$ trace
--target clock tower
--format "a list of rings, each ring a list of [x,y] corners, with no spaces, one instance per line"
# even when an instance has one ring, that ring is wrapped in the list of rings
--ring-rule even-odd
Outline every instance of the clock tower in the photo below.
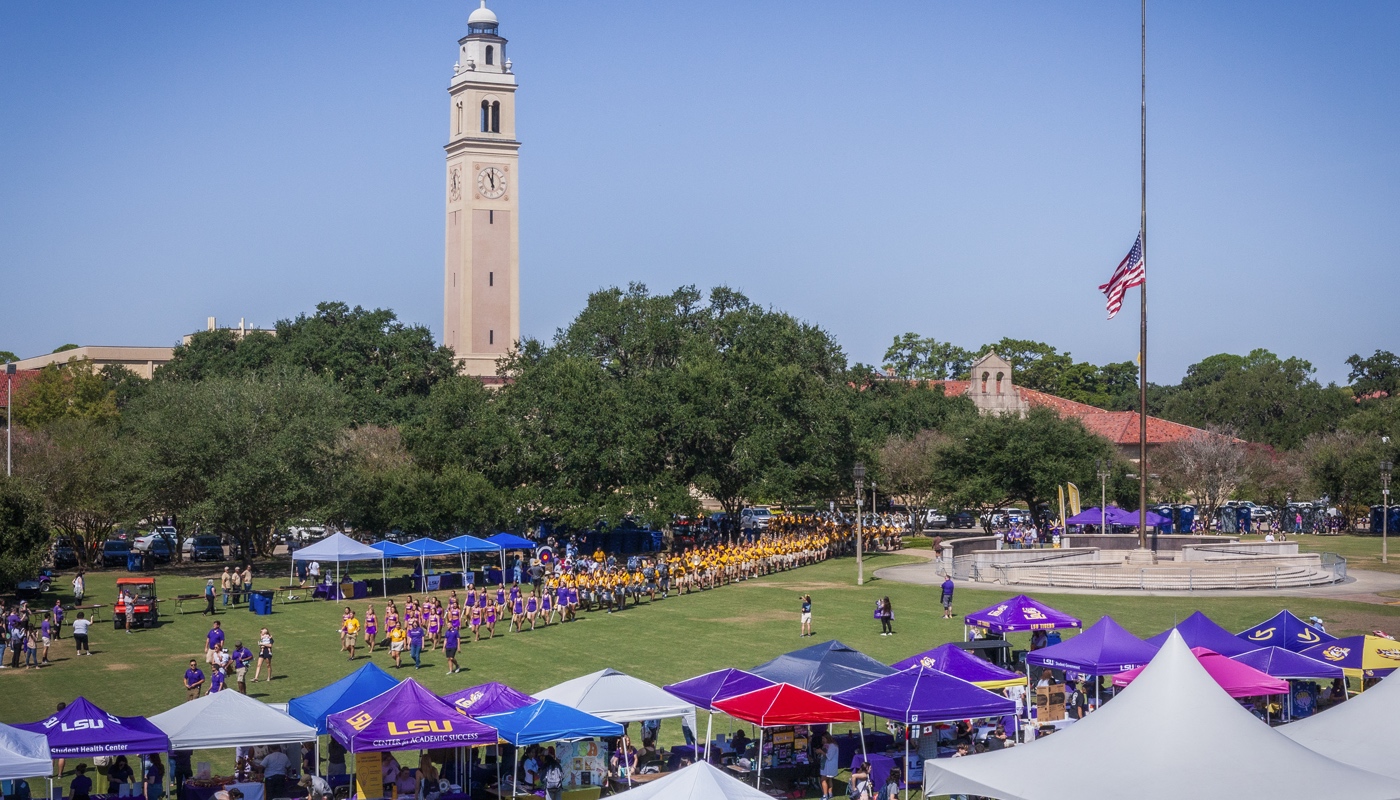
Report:
[[[446,227],[444,344],[454,350],[463,374],[486,377],[496,375],[495,362],[519,339],[518,224],[518,142],[515,136],[515,77],[506,54],[507,39],[500,37],[497,16],[482,3],[468,18],[468,35],[459,40],[458,58],[450,86],[450,135],[446,150]]]

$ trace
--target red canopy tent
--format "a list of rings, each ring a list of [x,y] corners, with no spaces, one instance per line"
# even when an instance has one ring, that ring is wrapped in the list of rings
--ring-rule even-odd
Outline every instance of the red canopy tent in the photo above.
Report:
[[[715,708],[733,717],[759,726],[758,766],[755,786],[761,779],[763,744],[763,728],[768,727],[852,722],[861,723],[861,712],[856,708],[819,695],[792,684],[779,683],[774,685],[715,702]],[[862,728],[862,753],[864,753],[864,741]]]

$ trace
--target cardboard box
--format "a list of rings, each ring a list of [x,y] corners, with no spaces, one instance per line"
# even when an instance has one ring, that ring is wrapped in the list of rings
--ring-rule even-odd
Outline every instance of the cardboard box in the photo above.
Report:
[[[1066,686],[1062,684],[1036,688],[1037,722],[1051,722],[1065,719]]]

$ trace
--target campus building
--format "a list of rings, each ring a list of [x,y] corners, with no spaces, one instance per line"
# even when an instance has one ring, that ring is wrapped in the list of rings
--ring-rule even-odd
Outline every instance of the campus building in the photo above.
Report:
[[[969,380],[946,380],[933,382],[943,386],[945,394],[967,396],[982,413],[995,415],[1010,414],[1025,415],[1033,408],[1050,408],[1062,417],[1078,419],[1091,432],[1112,442],[1122,457],[1134,461],[1139,459],[1139,413],[1131,411],[1111,411],[1015,385],[1013,377],[1013,366],[993,351],[975,361],[969,373]],[[1214,435],[1202,429],[1149,416],[1147,420],[1147,443],[1149,456],[1154,449],[1167,443],[1186,440],[1196,435]]]
[[[500,36],[497,16],[482,4],[468,16],[468,34],[458,41],[458,58],[449,87],[449,139],[446,145],[445,195],[446,217],[443,343],[454,350],[463,373],[484,378],[495,377],[497,361],[519,337],[519,188],[518,153],[520,144],[515,135],[515,102],[516,80],[506,50],[507,40]]]

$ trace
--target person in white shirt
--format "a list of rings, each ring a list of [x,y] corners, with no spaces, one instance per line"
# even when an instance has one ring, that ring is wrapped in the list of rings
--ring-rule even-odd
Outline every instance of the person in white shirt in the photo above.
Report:
[[[85,618],[84,612],[78,612],[75,619],[72,624],[74,642],[76,655],[91,655],[89,647],[88,633],[90,621]]]
[[[308,573],[312,580],[313,585],[318,585],[320,582],[320,565],[318,561],[311,561],[308,567]]]
[[[285,797],[285,790],[291,764],[289,759],[282,751],[280,746],[273,746],[269,752],[258,762],[264,773],[265,796],[269,798],[276,798]]]

